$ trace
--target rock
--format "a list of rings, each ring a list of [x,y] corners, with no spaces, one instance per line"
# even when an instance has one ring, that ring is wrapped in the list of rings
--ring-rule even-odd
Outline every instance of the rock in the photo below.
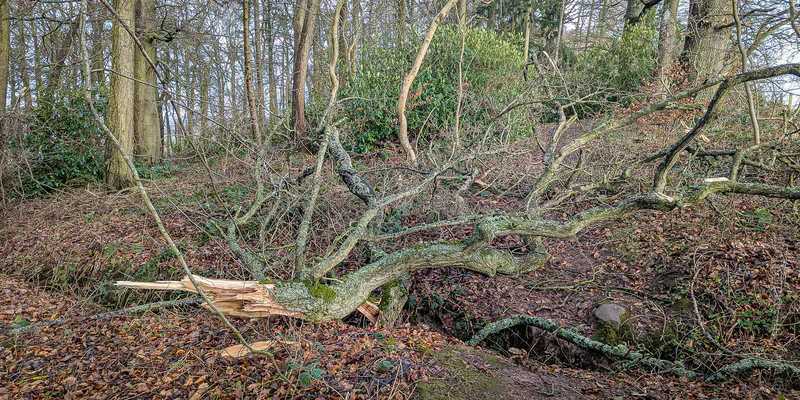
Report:
[[[626,311],[624,307],[611,303],[601,305],[596,309],[594,314],[598,319],[602,321],[613,325],[615,329],[619,329],[622,322],[621,320]]]

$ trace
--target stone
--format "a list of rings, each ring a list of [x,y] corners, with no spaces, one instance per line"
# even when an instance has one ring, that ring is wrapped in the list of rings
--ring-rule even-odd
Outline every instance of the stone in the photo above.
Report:
[[[595,315],[598,319],[602,321],[613,325],[615,329],[619,329],[622,322],[622,317],[626,312],[625,308],[616,304],[611,303],[607,303],[599,306],[595,311]]]

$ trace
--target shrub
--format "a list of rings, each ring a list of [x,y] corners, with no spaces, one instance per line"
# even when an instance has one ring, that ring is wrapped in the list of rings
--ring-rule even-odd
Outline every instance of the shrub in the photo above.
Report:
[[[607,43],[592,47],[577,55],[569,71],[572,76],[566,80],[583,83],[575,89],[580,97],[594,93],[586,104],[592,104],[578,110],[579,115],[601,111],[607,111],[607,107],[619,102],[626,106],[643,84],[651,79],[655,60],[657,45],[657,26],[654,20],[655,13],[649,13],[647,17],[634,26],[631,30]]]
[[[348,143],[357,152],[364,152],[395,138],[399,126],[396,115],[396,103],[402,78],[410,68],[419,46],[419,42],[409,42],[402,48],[384,48],[376,46],[364,46],[361,69],[349,75],[340,97],[349,99],[344,111],[347,118],[347,130],[353,133]],[[464,38],[463,72],[464,96],[462,103],[462,121],[472,127],[480,126],[493,116],[523,89],[522,68],[524,63],[521,48],[514,42],[516,38],[481,29],[468,29]],[[459,85],[458,73],[461,54],[462,33],[456,26],[450,25],[441,28],[432,42],[425,60],[410,91],[407,106],[407,116],[410,136],[431,139],[438,133],[448,132],[454,125]],[[529,125],[521,110],[511,115],[516,119],[512,133],[529,132]]]
[[[37,107],[27,112],[23,117],[28,128],[20,141],[12,144],[12,148],[22,151],[28,161],[29,169],[20,180],[22,186],[17,189],[26,196],[34,196],[44,194],[58,188],[68,186],[76,181],[94,181],[100,179],[103,173],[102,148],[102,134],[91,113],[81,92],[70,92],[63,100],[49,101],[45,98]],[[95,105],[101,113],[105,110],[107,103],[107,89],[101,89],[95,93]]]

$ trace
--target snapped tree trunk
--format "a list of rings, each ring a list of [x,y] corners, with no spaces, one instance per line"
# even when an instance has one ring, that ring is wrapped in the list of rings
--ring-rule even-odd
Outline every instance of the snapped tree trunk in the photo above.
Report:
[[[115,19],[112,28],[112,68],[117,73],[111,74],[110,98],[106,118],[108,127],[120,143],[121,151],[132,155],[134,148],[134,82],[131,78],[134,74],[135,46],[134,41],[121,25],[120,21]],[[105,152],[104,178],[106,184],[115,189],[127,188],[133,186],[134,179],[122,153],[113,143],[107,140]],[[122,21],[129,26],[135,26],[135,5],[134,0],[117,0],[114,5],[117,13]]]

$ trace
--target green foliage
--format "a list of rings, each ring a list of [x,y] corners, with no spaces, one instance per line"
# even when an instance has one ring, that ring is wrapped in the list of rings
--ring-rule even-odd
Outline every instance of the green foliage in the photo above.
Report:
[[[357,152],[364,152],[394,138],[399,126],[396,114],[396,107],[401,81],[410,68],[419,46],[419,42],[409,42],[402,48],[364,47],[361,68],[349,76],[341,91],[341,98],[349,98],[345,112],[349,125],[346,130],[355,133],[348,144]],[[464,37],[462,121],[474,126],[479,126],[522,91],[523,83],[521,73],[524,62],[521,51],[512,38],[484,29],[468,29]],[[459,66],[461,58],[462,32],[455,26],[445,26],[438,31],[414,83],[411,88],[407,104],[407,115],[410,137],[419,136],[424,139],[432,138],[435,133],[446,131],[454,126],[459,87]],[[526,132],[529,125],[521,113],[513,114],[517,121],[511,125],[515,133]]]
[[[137,166],[137,171],[141,178],[146,179],[153,179],[166,178],[171,177],[181,170],[186,167],[186,163],[182,163],[178,165],[174,165],[166,164],[168,165],[141,166]]]
[[[298,371],[298,381],[305,387],[311,384],[313,379],[319,379],[325,374],[324,370],[317,368],[313,368],[313,366],[303,366],[293,362],[288,365],[289,371]]]
[[[750,228],[757,232],[765,231],[768,226],[774,222],[772,215],[769,210],[761,207],[755,207],[753,210],[744,212],[740,223],[746,227]]]
[[[576,57],[572,69],[575,82],[585,82],[578,89],[586,94],[596,93],[593,100],[601,104],[607,101],[614,102],[624,101],[626,96],[636,92],[652,75],[655,60],[657,45],[657,25],[654,19],[655,13],[648,13],[646,17],[624,34],[614,38],[609,42],[590,47]],[[578,111],[585,113],[596,111],[600,111],[599,106],[595,105]]]
[[[28,196],[35,196],[45,194],[54,189],[66,187],[77,181],[95,181],[100,179],[103,173],[102,148],[102,132],[97,125],[81,92],[69,92],[64,99],[52,102],[44,101],[24,115],[29,129],[20,142],[12,143],[12,147],[16,147],[28,155],[30,169],[21,181],[21,191]],[[95,106],[101,114],[107,106],[107,90],[103,88],[95,92]]]

